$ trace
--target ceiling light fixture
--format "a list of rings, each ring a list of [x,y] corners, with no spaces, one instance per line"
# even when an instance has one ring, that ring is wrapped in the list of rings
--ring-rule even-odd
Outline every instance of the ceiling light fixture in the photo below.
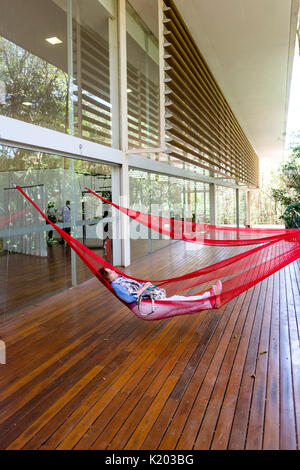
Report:
[[[46,38],[46,41],[52,45],[54,45],[61,44],[62,42],[59,38],[55,37],[49,37],[51,38]]]

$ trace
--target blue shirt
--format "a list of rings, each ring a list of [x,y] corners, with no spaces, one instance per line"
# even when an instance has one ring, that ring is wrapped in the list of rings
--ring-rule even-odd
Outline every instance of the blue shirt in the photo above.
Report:
[[[137,302],[138,298],[138,297],[137,293],[129,293],[127,289],[119,284],[114,282],[112,282],[111,285],[115,292],[118,297],[122,300],[127,303],[130,303]]]
[[[66,204],[62,210],[61,216],[62,215],[63,222],[71,222],[71,210],[70,206],[67,206]]]

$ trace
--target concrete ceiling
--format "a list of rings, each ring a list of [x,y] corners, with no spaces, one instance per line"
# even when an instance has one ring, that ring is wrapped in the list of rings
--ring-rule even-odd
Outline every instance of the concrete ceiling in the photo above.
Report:
[[[176,0],[176,5],[238,120],[259,157],[275,159],[283,158],[284,138],[286,127],[291,71],[294,53],[297,18],[299,1],[290,0]]]
[[[274,159],[282,158],[284,145],[292,64],[294,55],[296,28],[299,0],[175,0],[176,5],[200,50],[217,81],[240,124],[259,157]],[[154,18],[150,13],[149,8],[156,0],[132,0],[133,5],[155,33]]]

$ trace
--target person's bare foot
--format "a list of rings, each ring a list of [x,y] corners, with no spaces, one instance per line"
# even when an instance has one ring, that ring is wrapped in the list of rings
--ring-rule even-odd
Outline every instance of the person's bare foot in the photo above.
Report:
[[[218,280],[215,285],[212,286],[212,289],[215,296],[215,308],[219,308],[221,304],[220,293],[221,295],[222,289],[222,282],[219,280]]]

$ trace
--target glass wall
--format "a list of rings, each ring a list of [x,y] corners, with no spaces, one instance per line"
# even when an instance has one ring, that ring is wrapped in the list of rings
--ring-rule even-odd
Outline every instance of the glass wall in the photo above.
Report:
[[[216,186],[216,197],[217,219],[217,224],[224,225],[236,225],[236,190],[234,189],[220,186]]]
[[[239,191],[239,216],[240,226],[242,227],[246,225],[247,223],[247,202],[246,191],[240,190]]]
[[[108,29],[109,15],[98,0],[25,0],[1,0],[0,31],[0,87],[1,91],[0,114],[58,131],[78,136],[106,145],[111,145],[111,119],[109,57],[109,38]]]
[[[75,135],[91,140],[104,145],[111,146],[111,113],[110,66],[110,46],[115,46],[109,44],[109,14],[101,5],[100,0],[73,0],[72,5],[73,26],[72,31],[72,74],[74,78],[72,93],[73,100],[72,113],[74,117],[74,125]],[[113,39],[117,44],[117,38]],[[108,3],[112,4],[113,0]]]
[[[149,173],[131,169],[130,172],[130,207],[140,211],[169,218],[174,218],[178,220],[195,221],[199,223],[205,223],[209,221],[209,200],[208,193],[209,189],[208,184],[201,183],[168,176]],[[151,230],[131,219],[130,225],[131,237],[131,260],[136,259],[146,254],[153,252],[170,244],[174,241],[167,236]]]
[[[196,182],[196,222],[199,223],[210,223],[210,217],[209,196],[209,185],[201,182]]]
[[[157,148],[160,144],[160,124],[159,120],[160,116],[159,101],[159,60],[158,41],[155,35],[147,25],[147,23],[153,24],[157,30],[158,20],[157,2],[151,2],[151,18],[147,16],[147,12],[142,11],[137,1],[132,3],[137,10],[143,22],[141,22],[138,16],[129,3],[127,3],[127,75],[128,117],[128,134],[129,148]]]
[[[111,223],[108,218],[105,223],[101,222],[102,218],[111,214],[103,214],[101,201],[87,193],[85,188],[89,187],[105,197],[111,197],[111,168],[105,165],[20,149],[15,147],[0,146],[0,271],[1,277],[0,318],[17,310],[91,277],[91,273],[63,241],[60,236],[38,213],[13,185],[18,184],[50,218],[61,226],[66,232],[70,233],[87,246],[103,256],[103,241],[111,232]]]
[[[170,211],[172,207],[172,201],[170,197],[170,184],[169,177],[165,175],[149,174],[150,182],[150,213],[158,216],[170,218]],[[170,243],[170,237],[159,233],[155,231],[151,231],[150,234],[151,247],[151,251],[155,251],[166,246]]]

